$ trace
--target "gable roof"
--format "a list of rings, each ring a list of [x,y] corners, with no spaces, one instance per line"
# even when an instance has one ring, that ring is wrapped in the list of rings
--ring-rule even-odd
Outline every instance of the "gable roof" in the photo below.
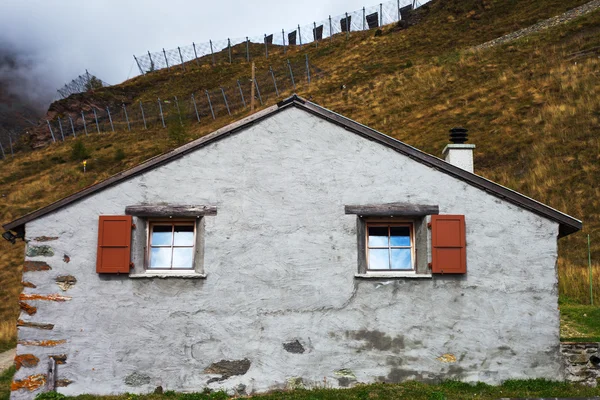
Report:
[[[366,139],[371,140],[390,148],[412,159],[449,175],[487,192],[495,196],[560,224],[559,237],[565,236],[578,231],[582,228],[582,222],[568,215],[510,189],[448,163],[441,159],[423,152],[402,142],[306,100],[294,94],[290,97],[274,105],[173,150],[148,160],[128,170],[124,171],[42,208],[27,214],[2,226],[7,230],[22,230],[25,224],[102,190],[182,157],[194,151],[249,127],[254,124],[291,107],[296,107],[324,119]]]

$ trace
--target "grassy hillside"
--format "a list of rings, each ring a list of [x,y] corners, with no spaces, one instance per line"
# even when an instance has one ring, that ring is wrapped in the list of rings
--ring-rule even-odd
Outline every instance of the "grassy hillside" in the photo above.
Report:
[[[477,173],[584,220],[584,230],[560,241],[560,289],[563,296],[581,303],[587,302],[585,234],[592,234],[593,260],[600,260],[600,60],[596,48],[600,46],[600,12],[596,11],[571,22],[499,47],[473,52],[471,47],[561,13],[586,2],[582,0],[436,0],[420,9],[417,16],[420,23],[402,31],[390,25],[377,37],[373,31],[353,33],[348,40],[340,34],[333,41],[289,51],[285,58],[301,61],[307,52],[313,64],[323,71],[319,80],[296,91],[320,104],[439,157],[446,142],[448,128],[461,124],[470,130],[472,143],[477,144],[475,163]],[[147,131],[139,130],[94,135],[81,139],[89,154],[88,170],[84,175],[78,158],[72,156],[72,140],[20,155],[14,159],[0,163],[0,220],[6,222],[176,146],[182,139],[176,131],[156,127]],[[159,71],[135,78],[115,87],[99,90],[92,95],[78,95],[50,107],[58,113],[70,107],[78,110],[81,104],[101,101],[111,103],[149,101],[158,97],[186,96],[196,90],[235,85],[235,79],[249,75],[249,63],[238,62],[233,64],[188,66],[187,73],[177,69]],[[14,338],[14,321],[18,315],[17,296],[20,291],[21,266],[24,249],[22,242],[13,247],[2,240],[0,247],[0,322],[0,341]],[[222,116],[208,123],[186,125],[185,140],[196,138],[245,115],[247,110],[231,116]],[[270,55],[268,62],[262,57],[256,57],[257,70],[266,70],[269,65],[283,65],[283,55]],[[600,290],[600,280],[595,279],[596,288]],[[290,94],[289,87],[281,96]]]

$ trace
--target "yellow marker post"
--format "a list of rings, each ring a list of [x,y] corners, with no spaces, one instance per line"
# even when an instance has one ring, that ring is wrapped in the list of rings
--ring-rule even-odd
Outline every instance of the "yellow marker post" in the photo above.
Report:
[[[85,174],[86,170],[87,160],[85,160],[82,162],[83,166],[83,171]]]

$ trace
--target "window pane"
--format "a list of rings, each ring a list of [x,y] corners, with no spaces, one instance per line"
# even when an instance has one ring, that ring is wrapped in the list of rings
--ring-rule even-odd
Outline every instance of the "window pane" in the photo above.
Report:
[[[193,268],[192,262],[193,256],[193,248],[173,248],[173,268]]]
[[[410,227],[391,227],[391,233],[390,231],[391,236],[390,238],[391,246],[410,246]]]
[[[152,248],[150,258],[150,268],[170,268],[171,260],[171,248]]]
[[[395,270],[408,270],[412,269],[411,254],[411,249],[391,249],[391,260],[392,264],[391,268]]]
[[[152,233],[152,240],[151,244],[155,246],[164,246],[162,245],[170,246],[172,243],[172,226],[158,225],[154,225]]]
[[[180,226],[174,226],[174,246],[192,246],[194,245],[193,241],[194,237],[194,226],[189,225],[187,226]]]
[[[388,227],[369,227],[368,230],[369,237],[368,240],[368,247],[388,247]]]
[[[369,269],[375,269],[373,270],[382,269],[386,270],[389,269],[389,249],[369,249]]]

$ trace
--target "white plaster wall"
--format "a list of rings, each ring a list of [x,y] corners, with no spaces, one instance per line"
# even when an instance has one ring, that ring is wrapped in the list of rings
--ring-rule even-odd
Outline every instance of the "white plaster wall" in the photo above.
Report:
[[[68,343],[51,348],[18,345],[18,354],[33,353],[42,359],[38,367],[18,370],[16,379],[47,371],[47,354],[68,354],[67,364],[58,366],[58,378],[74,381],[59,391],[67,395],[148,392],[160,385],[166,390],[200,391],[211,377],[202,371],[214,361],[250,359],[249,372],[209,386],[231,390],[243,384],[248,392],[284,387],[290,378],[301,377],[306,386],[347,384],[334,371],[350,369],[358,382],[448,379],[497,383],[508,378],[563,378],[558,351],[559,320],[556,270],[558,225],[298,109],[292,108],[277,114],[252,127],[145,174],[108,189],[28,224],[26,237],[59,236],[51,243],[55,257],[34,257],[52,265],[52,271],[25,273],[24,279],[38,285],[25,293],[60,293],[54,277],[71,273],[79,282],[65,293],[73,299],[63,303],[36,301],[37,315],[22,314],[21,319],[56,324],[52,331],[20,327],[19,339],[66,339]],[[344,214],[344,205],[387,202],[439,204],[441,214],[466,214],[468,275],[464,276],[436,276],[429,280],[358,280],[353,277],[357,271],[356,216]],[[126,205],[161,202],[218,206],[218,215],[206,217],[205,262],[206,280],[140,279],[95,274],[97,223],[99,214],[123,214]],[[303,354],[288,353],[281,343],[297,340],[306,348]],[[125,378],[135,373],[143,377],[141,386],[126,385]],[[447,352],[456,356],[457,363],[444,363],[435,359]],[[31,398],[36,392],[14,391],[12,399]]]

